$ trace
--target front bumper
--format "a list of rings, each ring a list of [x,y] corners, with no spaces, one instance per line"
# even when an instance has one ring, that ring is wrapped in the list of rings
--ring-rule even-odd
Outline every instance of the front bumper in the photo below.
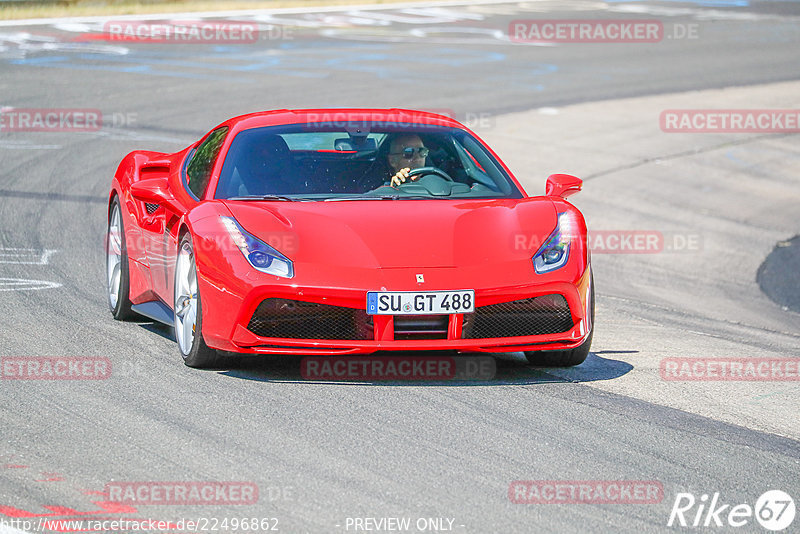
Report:
[[[420,351],[453,350],[461,352],[514,352],[518,351],[571,349],[580,345],[588,336],[588,332],[583,333],[585,328],[581,323],[568,332],[548,335],[500,338],[424,340],[382,340],[362,341],[350,340],[325,340],[270,338],[257,336],[242,326],[238,324],[231,342],[238,348],[234,352],[265,354],[337,355],[350,354],[367,354],[379,351]],[[450,324],[457,323],[460,317],[454,314],[450,319]]]
[[[256,285],[244,288],[244,292],[238,293],[209,279],[200,278],[203,303],[203,334],[207,344],[216,349],[235,353],[254,354],[340,355],[349,354],[367,354],[379,351],[422,351],[453,350],[461,352],[507,352],[545,350],[563,350],[577,347],[587,339],[592,329],[588,298],[590,293],[590,267],[573,282],[558,281],[518,287],[475,289],[476,311],[484,307],[539,297],[557,295],[562,296],[568,308],[570,318],[565,328],[559,332],[517,336],[472,338],[469,331],[472,315],[454,314],[441,317],[438,339],[420,339],[398,334],[404,316],[397,321],[394,316],[386,315],[369,316],[369,331],[355,329],[359,334],[349,339],[320,339],[308,337],[271,337],[255,333],[251,321],[260,304],[267,299],[284,299],[304,303],[311,303],[348,309],[363,320],[366,315],[366,290],[319,287],[299,287],[291,285]],[[238,313],[224,312],[238,309]]]

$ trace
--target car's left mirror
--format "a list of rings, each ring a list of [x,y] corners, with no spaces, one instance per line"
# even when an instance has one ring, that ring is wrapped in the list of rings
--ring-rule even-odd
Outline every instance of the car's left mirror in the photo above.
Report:
[[[566,174],[552,174],[547,179],[545,193],[548,196],[558,196],[562,198],[565,198],[580,191],[582,187],[582,180],[574,176]]]

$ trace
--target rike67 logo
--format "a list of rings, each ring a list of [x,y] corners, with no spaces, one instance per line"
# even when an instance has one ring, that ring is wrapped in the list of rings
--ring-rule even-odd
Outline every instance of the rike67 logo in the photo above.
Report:
[[[706,529],[716,527],[741,527],[752,523],[753,517],[765,529],[772,531],[782,531],[786,529],[793,523],[796,513],[796,506],[791,496],[781,490],[770,490],[761,495],[757,500],[754,507],[747,503],[733,504],[722,502],[719,492],[714,493],[710,500],[708,494],[702,494],[698,500],[692,493],[677,493],[667,525],[668,527],[675,526]]]

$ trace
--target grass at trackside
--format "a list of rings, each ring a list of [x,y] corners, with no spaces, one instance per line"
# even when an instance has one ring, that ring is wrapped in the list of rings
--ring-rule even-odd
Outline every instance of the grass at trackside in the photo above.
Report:
[[[130,0],[72,0],[65,2],[0,2],[0,20],[82,16],[125,15],[184,12],[221,11],[255,9],[370,4],[377,4],[399,2],[409,0],[234,0],[230,1],[218,0],[176,0],[154,1]]]

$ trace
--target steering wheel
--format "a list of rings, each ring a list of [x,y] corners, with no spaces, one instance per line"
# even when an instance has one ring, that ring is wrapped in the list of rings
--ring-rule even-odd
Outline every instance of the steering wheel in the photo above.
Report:
[[[435,175],[440,177],[450,182],[454,182],[453,178],[450,177],[446,172],[441,169],[437,167],[431,166],[422,167],[411,170],[408,174],[409,177],[413,176],[422,175]]]

